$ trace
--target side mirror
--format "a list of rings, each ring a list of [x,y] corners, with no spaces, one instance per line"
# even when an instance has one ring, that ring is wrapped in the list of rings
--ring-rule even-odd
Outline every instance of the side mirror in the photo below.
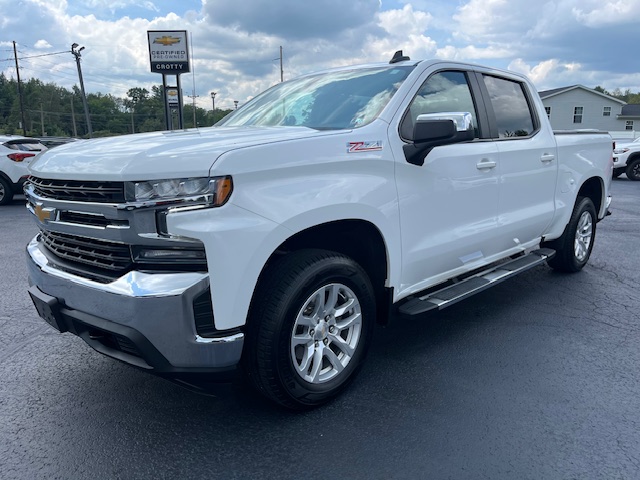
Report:
[[[412,138],[413,143],[405,145],[403,148],[408,162],[416,165],[423,165],[425,159],[428,154],[434,147],[439,146],[470,141],[474,139],[474,131],[472,119],[472,115],[467,112],[441,112],[443,113],[424,114],[418,115],[413,131]]]

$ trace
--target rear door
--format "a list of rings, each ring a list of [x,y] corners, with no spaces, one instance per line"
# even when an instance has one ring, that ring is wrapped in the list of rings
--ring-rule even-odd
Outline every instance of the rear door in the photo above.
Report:
[[[554,198],[558,168],[557,152],[555,138],[550,128],[542,128],[540,120],[536,114],[532,94],[528,91],[527,84],[516,77],[510,78],[486,74],[478,74],[478,80],[485,94],[487,110],[492,128],[492,136],[495,140],[499,154],[499,175],[500,193],[498,203],[498,229],[500,233],[496,238],[498,250],[507,250],[512,247],[534,241],[540,237],[553,219],[555,205]]]

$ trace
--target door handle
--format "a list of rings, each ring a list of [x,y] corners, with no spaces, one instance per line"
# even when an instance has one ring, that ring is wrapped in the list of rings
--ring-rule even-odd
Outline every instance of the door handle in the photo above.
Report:
[[[551,154],[543,154],[540,159],[542,163],[548,163],[552,162],[555,158],[555,155]]]
[[[495,168],[497,166],[497,162],[485,158],[480,161],[480,162],[476,164],[477,169],[482,170]]]

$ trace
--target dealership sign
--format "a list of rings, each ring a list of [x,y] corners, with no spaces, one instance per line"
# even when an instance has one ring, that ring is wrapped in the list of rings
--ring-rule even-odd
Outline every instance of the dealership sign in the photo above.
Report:
[[[179,92],[177,88],[173,87],[166,87],[166,91],[165,89],[166,94],[167,102],[169,106],[174,106],[178,105],[180,100],[179,97]]]
[[[190,72],[189,63],[187,35],[187,31],[182,30],[180,31],[148,31],[148,39],[151,68],[151,72],[172,75],[177,75]]]

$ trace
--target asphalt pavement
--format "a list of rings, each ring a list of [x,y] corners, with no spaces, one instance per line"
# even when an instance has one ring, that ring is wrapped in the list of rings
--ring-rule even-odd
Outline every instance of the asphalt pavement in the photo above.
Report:
[[[216,387],[209,396],[200,395],[97,354],[71,334],[59,334],[39,319],[28,297],[24,247],[37,230],[20,198],[0,210],[0,479],[328,479],[639,479],[640,471],[640,182],[630,182],[623,176],[613,182],[613,215],[600,222],[591,261],[579,274],[564,275],[541,266],[421,321],[395,320],[389,327],[379,327],[365,367],[354,384],[337,400],[312,412],[293,414],[269,404],[241,382]]]

